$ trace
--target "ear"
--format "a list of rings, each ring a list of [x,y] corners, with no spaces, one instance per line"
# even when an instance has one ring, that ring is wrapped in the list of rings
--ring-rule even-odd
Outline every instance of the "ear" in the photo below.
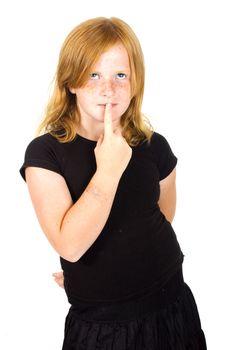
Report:
[[[74,88],[69,87],[69,91],[73,94],[75,94],[76,93],[76,89]]]

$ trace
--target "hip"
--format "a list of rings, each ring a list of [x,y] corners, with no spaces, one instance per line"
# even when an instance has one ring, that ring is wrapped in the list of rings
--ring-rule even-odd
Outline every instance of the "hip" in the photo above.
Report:
[[[76,317],[84,320],[88,320],[90,319],[98,321],[128,321],[132,319],[144,317],[152,311],[150,310],[160,310],[173,302],[182,292],[185,286],[185,283],[183,277],[182,267],[180,267],[178,271],[159,289],[155,288],[146,293],[145,295],[122,302],[97,302],[76,302],[70,306],[70,312]]]

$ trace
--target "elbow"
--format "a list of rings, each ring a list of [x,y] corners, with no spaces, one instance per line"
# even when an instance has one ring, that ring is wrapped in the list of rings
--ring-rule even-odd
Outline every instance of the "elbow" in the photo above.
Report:
[[[81,257],[81,255],[77,253],[77,250],[76,252],[72,251],[69,249],[63,249],[65,248],[57,250],[60,256],[65,260],[71,263],[74,263],[78,261]]]
[[[172,223],[173,220],[175,216],[175,211],[174,211],[164,214],[166,218],[167,221],[171,223]]]
[[[83,254],[79,247],[76,247],[76,250],[73,243],[71,242],[66,238],[64,238],[62,233],[58,231],[50,233],[49,235],[44,228],[44,232],[49,242],[53,248],[58,254],[60,257],[69,262],[74,263],[78,261],[81,257]]]
[[[71,245],[71,242],[67,242],[67,240],[62,237],[61,236],[63,235],[61,235],[59,241],[55,242],[57,243],[54,247],[60,257],[68,262],[73,263],[77,262],[80,258],[81,257],[80,250],[76,248],[75,250],[74,248],[74,244]]]
[[[175,211],[169,211],[163,210],[160,208],[161,213],[163,214],[166,220],[167,221],[171,224],[173,220],[175,215]]]
[[[171,225],[172,223],[172,222],[174,218],[174,216],[172,217],[168,217],[167,215],[166,219]]]
[[[71,263],[75,263],[80,259],[78,258],[68,257],[66,260]]]
[[[161,211],[163,215],[165,218],[165,220],[171,224],[173,220],[173,217],[171,217],[167,215],[166,215]]]
[[[64,255],[64,259],[71,263],[75,263],[81,258],[81,254],[80,256],[79,252],[72,250],[72,251],[70,250],[65,252],[67,253],[65,254]]]
[[[60,254],[61,257],[65,260],[71,263],[75,263],[81,258],[76,256],[78,255],[63,254]]]

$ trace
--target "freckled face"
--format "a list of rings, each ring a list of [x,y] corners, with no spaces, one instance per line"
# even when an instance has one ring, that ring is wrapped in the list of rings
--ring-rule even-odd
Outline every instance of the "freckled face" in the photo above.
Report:
[[[86,128],[92,128],[104,122],[104,112],[105,108],[104,104],[108,102],[112,103],[113,106],[112,111],[112,119],[115,124],[119,124],[120,118],[127,109],[130,103],[131,97],[130,70],[128,54],[125,48],[122,44],[117,44],[101,55],[101,56],[90,72],[89,79],[84,87],[70,90],[72,93],[76,94],[77,103],[81,116],[81,124],[85,125]]]

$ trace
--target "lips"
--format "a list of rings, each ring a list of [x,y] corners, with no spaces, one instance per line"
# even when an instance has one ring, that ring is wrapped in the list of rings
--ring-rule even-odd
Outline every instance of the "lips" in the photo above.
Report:
[[[106,104],[98,104],[98,106],[106,106]],[[116,104],[112,103],[113,104],[111,104],[113,108]]]

